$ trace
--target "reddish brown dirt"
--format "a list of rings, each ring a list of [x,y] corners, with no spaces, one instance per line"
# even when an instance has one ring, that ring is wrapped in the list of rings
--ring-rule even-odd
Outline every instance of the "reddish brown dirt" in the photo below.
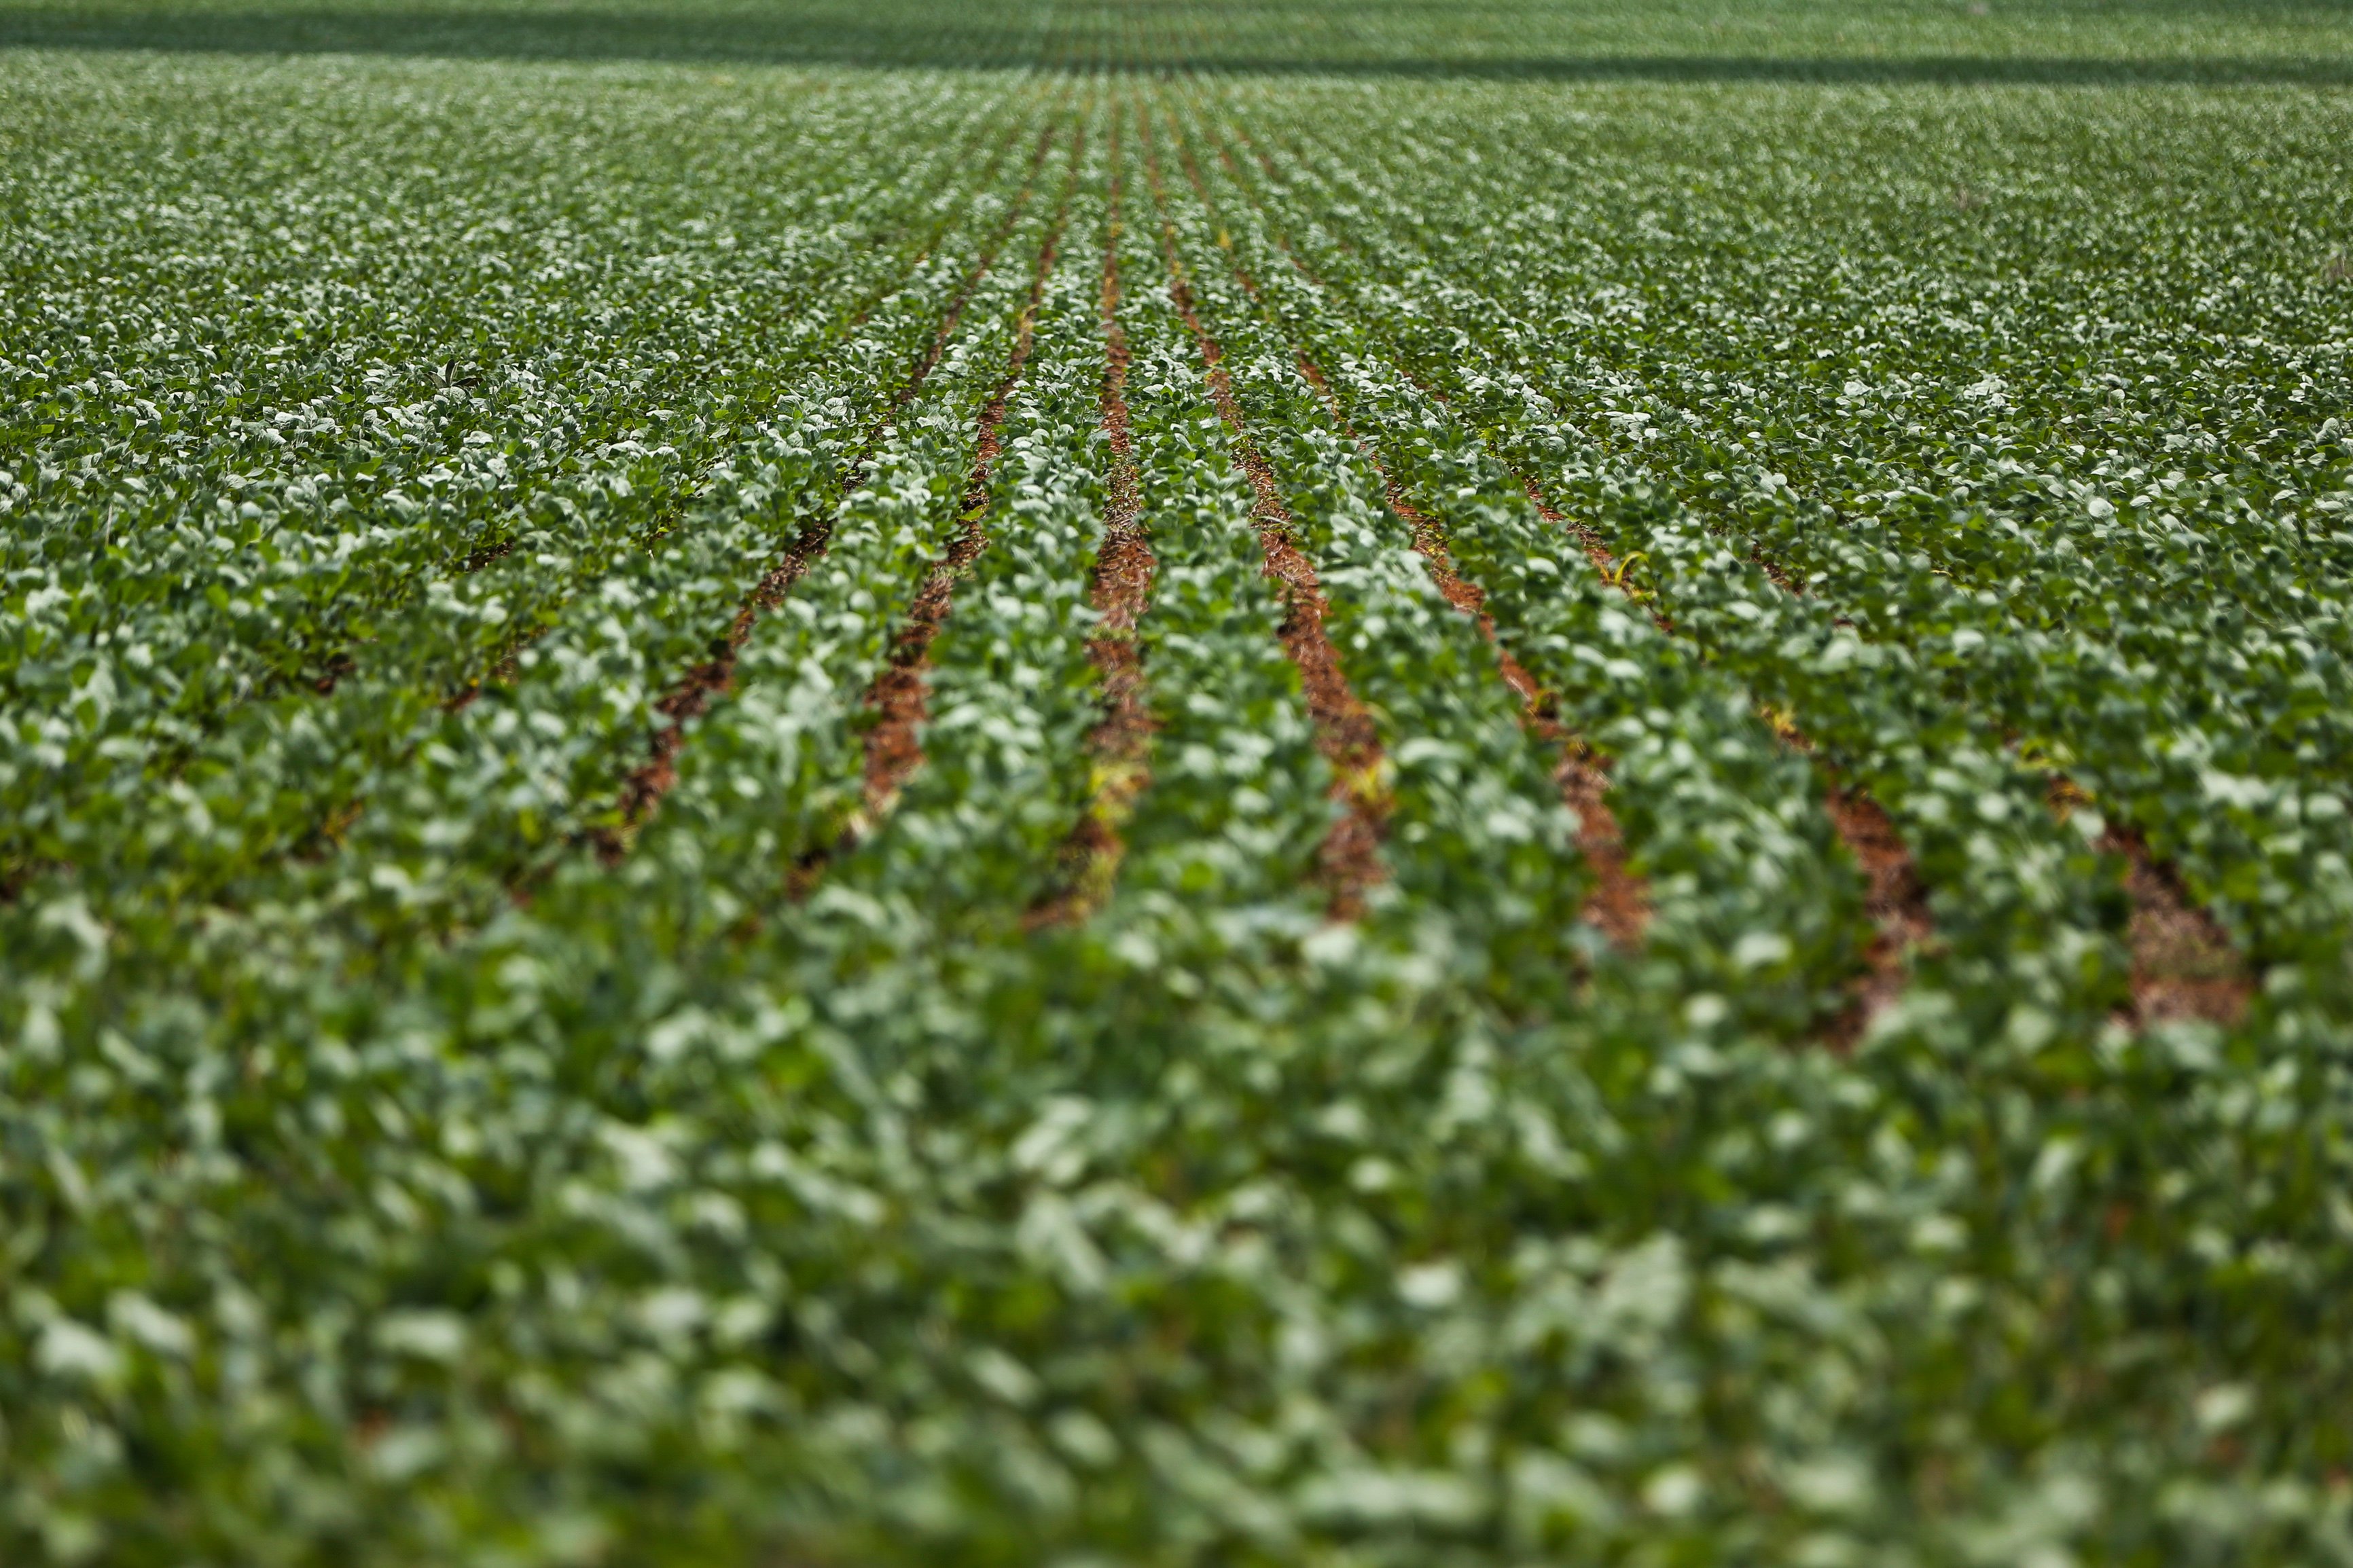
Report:
[[[676,781],[675,759],[684,744],[687,726],[706,710],[713,697],[730,689],[740,650],[759,616],[775,608],[830,542],[831,520],[828,517],[806,527],[752,590],[723,637],[715,641],[712,658],[691,670],[654,706],[670,721],[650,739],[648,758],[624,780],[618,797],[621,827],[596,829],[591,839],[601,859],[610,867],[625,856],[637,830],[654,812]],[[906,406],[919,392],[952,340],[970,299],[993,265],[996,254],[1027,209],[1054,133],[1050,127],[1039,137],[1019,194],[988,239],[892,402],[893,412]],[[845,473],[844,495],[860,487],[882,433],[879,427],[870,435]]]
[[[691,670],[655,707],[673,721],[649,740],[648,758],[624,780],[617,799],[625,817],[619,829],[601,828],[589,835],[590,844],[608,867],[624,856],[634,832],[675,781],[674,759],[683,742],[683,724],[703,710],[712,694],[730,685],[736,653],[757,615],[775,607],[811,559],[822,552],[829,531],[821,525],[797,535],[778,563],[755,585],[710,662]],[[965,301],[1026,204],[1054,133],[1050,127],[1039,137],[1020,197],[991,239],[952,308],[946,324],[896,398],[902,407],[942,353]],[[449,695],[441,705],[446,712],[460,712],[480,700],[484,684],[516,679],[519,654],[542,627],[503,655],[485,676]],[[462,572],[475,573],[511,553],[516,542],[510,540],[472,552],[459,565]],[[350,817],[323,823],[317,831],[322,841],[336,843],[350,825]],[[856,485],[874,447],[871,437],[849,471],[849,484]],[[881,295],[877,293],[852,315],[851,325],[862,324]],[[1011,137],[1009,132],[987,163],[992,179]],[[512,889],[518,902],[528,902],[528,885]],[[918,267],[929,253],[928,245],[909,265]],[[319,687],[331,692],[332,679]]]
[[[2229,1026],[2242,1016],[2253,988],[2246,964],[2211,915],[2189,903],[2174,868],[2154,858],[2137,832],[2111,825],[2100,846],[2126,861],[2126,888],[2133,907],[2126,936],[2133,955],[2130,1024],[2140,1027],[2168,1019],[2199,1019]],[[1834,826],[1867,878],[1866,907],[1877,930],[1853,988],[1853,1002],[1831,1026],[1826,1038],[1841,1049],[1850,1047],[1903,989],[1910,951],[1935,942],[1936,933],[1926,894],[1908,850],[1883,808],[1858,787],[1841,790],[1834,783],[1825,802]],[[2063,778],[2052,787],[2052,808],[2062,816],[2090,798]],[[1759,555],[1752,558],[1776,585],[1795,596],[1806,592],[1783,568]],[[1611,575],[1609,554],[1591,532],[1571,526],[1605,575]],[[1768,713],[1766,718],[1785,739],[1804,751],[1813,749],[1785,714]],[[1525,477],[1529,496],[1548,518],[1560,520]]]
[[[1882,808],[1859,790],[1841,791],[1834,784],[1826,804],[1835,826],[1867,879],[1866,904],[1877,929],[1854,988],[1856,1000],[1830,1027],[1831,1042],[1844,1047],[1902,990],[1906,952],[1934,935],[1912,860]],[[1626,867],[1619,825],[1606,805],[1607,773],[1588,747],[1537,707],[1539,689],[1529,673],[1498,646],[1504,677],[1523,697],[1532,727],[1564,747],[1559,778],[1564,797],[1584,824],[1578,842],[1598,877],[1588,916],[1622,947],[1638,944],[1648,917],[1647,889]],[[1434,580],[1453,605],[1479,616],[1482,628],[1493,638],[1493,620],[1482,611],[1480,592],[1453,573],[1435,524],[1410,507],[1369,447],[1349,431],[1382,474],[1391,508],[1414,529],[1417,548],[1430,561]],[[1647,603],[1596,531],[1549,506],[1532,477],[1522,474],[1519,481],[1542,517],[1577,542],[1604,579],[1643,607],[1662,630],[1672,634],[1672,623]],[[1347,427],[1324,376],[1303,353],[1301,371],[1318,389],[1345,431]],[[1812,748],[1784,717],[1767,715],[1784,739],[1806,751]],[[1293,268],[1313,286],[1322,283],[1282,238],[1276,238]],[[1762,563],[1772,580],[1788,592],[1799,591],[1777,566]],[[1443,405],[1444,395],[1407,371],[1416,387]],[[1276,173],[1265,152],[1251,145],[1270,176]],[[1219,148],[1231,171],[1231,154]]]
[[[1861,788],[1841,789],[1834,782],[1824,801],[1835,828],[1866,878],[1865,909],[1874,926],[1874,936],[1864,954],[1864,969],[1851,985],[1852,1003],[1829,1026],[1825,1037],[1837,1049],[1850,1049],[1872,1021],[1898,997],[1906,979],[1909,952],[1934,941],[1935,930],[1925,890],[1901,836],[1878,803]]]
[[[618,800],[624,822],[632,830],[650,816],[676,781],[675,761],[683,745],[687,726],[704,712],[712,700],[730,689],[739,652],[758,616],[775,607],[823,550],[830,529],[814,524],[801,532],[779,561],[761,579],[714,647],[713,658],[691,668],[654,706],[669,721],[650,740],[648,758],[625,781]],[[627,851],[628,840],[608,829],[597,835],[595,847],[608,866],[617,862]]]
[[[2174,868],[2154,856],[2138,829],[2111,821],[2097,842],[2099,848],[2126,861],[2124,885],[2131,908],[2126,934],[2131,956],[2130,1003],[2119,1020],[2135,1028],[2172,1020],[2200,1020],[2229,1027],[2242,1019],[2254,990],[2250,966],[2212,916],[2191,902]],[[2066,776],[2055,774],[2051,781],[2048,803],[2062,822],[2094,798]]]
[[[1089,749],[1095,760],[1093,797],[1065,847],[1059,889],[1031,913],[1032,925],[1072,922],[1086,918],[1108,900],[1124,848],[1122,829],[1136,798],[1149,783],[1148,754],[1155,725],[1145,700],[1145,676],[1134,631],[1147,607],[1157,566],[1142,518],[1142,499],[1129,411],[1124,394],[1131,358],[1117,314],[1120,293],[1115,251],[1120,231],[1120,189],[1114,180],[1110,199],[1101,295],[1107,366],[1102,395],[1102,424],[1111,447],[1109,510],[1092,582],[1091,600],[1101,619],[1087,647],[1102,687],[1103,716],[1089,736]]]
[[[2131,986],[2136,1021],[2143,1026],[2164,1021],[2195,1019],[2229,1026],[2242,1019],[2254,989],[2247,964],[2211,914],[2190,903],[2173,867],[2155,859],[2137,830],[2111,826],[2102,843],[2102,847],[2126,858],[2126,887],[2133,906],[2127,932],[2134,962]]]
[[[1412,506],[1371,445],[1350,426],[1321,367],[1302,351],[1297,357],[1299,370],[1324,400],[1337,427],[1352,440],[1381,477],[1389,507],[1409,527],[1436,585],[1454,609],[1473,616],[1497,653],[1500,673],[1523,700],[1524,721],[1532,732],[1560,750],[1554,781],[1580,825],[1576,841],[1596,879],[1583,913],[1615,946],[1629,952],[1639,948],[1651,912],[1647,884],[1628,864],[1620,826],[1608,804],[1607,762],[1558,720],[1548,695],[1497,637],[1492,617],[1483,611],[1483,592],[1454,571],[1442,531],[1436,521]],[[1312,285],[1322,286],[1279,236],[1276,240],[1295,270]],[[1261,296],[1255,281],[1237,264],[1236,278],[1254,300]],[[1186,166],[1197,191],[1207,201],[1197,169],[1188,156]],[[1219,154],[1233,173],[1231,155],[1221,145]],[[1271,176],[1274,169],[1261,152],[1261,159]]]
[[[1824,1041],[1839,1050],[1850,1049],[1873,1022],[1901,993],[1907,978],[1910,952],[1935,941],[1935,927],[1913,858],[1883,807],[1859,786],[1844,787],[1832,778],[1825,795],[1825,807],[1837,834],[1866,879],[1865,906],[1875,931],[1862,956],[1863,967],[1850,986],[1851,1002],[1825,1027]],[[1604,578],[1632,596],[1613,556],[1590,527],[1573,521],[1550,506],[1533,479],[1522,474],[1522,486],[1542,516],[1577,540]],[[1814,746],[1787,714],[1768,710],[1762,715],[1783,742],[1810,753]],[[1767,565],[1767,576],[1787,592],[1799,592],[1784,574]],[[1671,624],[1652,611],[1661,628],[1672,631]]]
[[[1320,750],[1338,777],[1335,794],[1348,808],[1326,839],[1319,857],[1336,919],[1352,919],[1361,912],[1364,890],[1384,877],[1377,847],[1389,805],[1384,781],[1385,757],[1373,721],[1345,678],[1323,623],[1329,610],[1313,564],[1293,540],[1293,525],[1270,466],[1248,439],[1240,411],[1220,362],[1221,350],[1201,324],[1180,273],[1176,273],[1171,291],[1208,366],[1211,400],[1230,428],[1243,442],[1242,465],[1252,491],[1266,573],[1280,587],[1287,611],[1278,634],[1299,672]]]
[[[2227,1026],[2242,1019],[2253,990],[2249,966],[2211,916],[2190,902],[2174,868],[2155,858],[2137,829],[2111,821],[2098,841],[2099,848],[2126,861],[2125,889],[2132,906],[2126,934],[2132,959],[2130,1009],[2124,1021],[2136,1028],[2170,1020],[2200,1020]],[[2063,775],[2052,780],[2049,801],[2063,821],[2077,807],[2091,803],[2092,797]]]

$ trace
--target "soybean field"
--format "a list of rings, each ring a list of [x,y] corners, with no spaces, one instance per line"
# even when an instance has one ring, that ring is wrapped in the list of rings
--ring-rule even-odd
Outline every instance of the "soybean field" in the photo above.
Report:
[[[0,0],[0,1562],[198,1568],[257,1565],[2001,1565],[2353,1564],[2353,8],[2340,0]]]

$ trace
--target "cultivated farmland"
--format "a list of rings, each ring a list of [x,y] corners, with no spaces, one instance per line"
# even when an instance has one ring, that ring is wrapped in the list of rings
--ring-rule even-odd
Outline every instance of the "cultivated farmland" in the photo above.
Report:
[[[1718,4],[618,0],[613,5],[0,3],[0,1562],[68,1564],[2183,1564],[2353,1563],[2353,15],[2340,4]]]

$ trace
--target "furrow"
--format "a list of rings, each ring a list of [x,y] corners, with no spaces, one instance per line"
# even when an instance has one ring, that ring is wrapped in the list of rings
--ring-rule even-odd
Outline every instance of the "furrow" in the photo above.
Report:
[[[1527,728],[1559,752],[1555,775],[1563,801],[1578,817],[1577,843],[1596,877],[1584,915],[1624,952],[1639,949],[1651,915],[1648,885],[1629,865],[1621,826],[1608,803],[1607,763],[1583,739],[1560,721],[1544,689],[1497,635],[1493,616],[1485,609],[1483,590],[1456,572],[1440,523],[1413,504],[1374,446],[1356,432],[1321,366],[1303,348],[1297,354],[1300,372],[1322,398],[1335,424],[1358,449],[1378,476],[1389,508],[1410,528],[1414,548],[1422,556],[1440,594],[1458,610],[1472,616],[1495,651],[1501,674],[1520,698]],[[1324,287],[1278,233],[1275,239],[1289,265],[1314,288]],[[1238,261],[1235,273],[1253,300],[1261,297],[1257,286]],[[1208,198],[1187,149],[1185,164],[1198,194]],[[1588,542],[1597,569],[1609,575],[1608,552]],[[1232,173],[1231,152],[1220,142],[1218,154]]]
[[[1252,295],[1249,228],[1230,233],[1222,212],[1195,187],[1195,200],[1166,206],[1200,310],[1219,340],[1234,396],[1281,485],[1300,550],[1311,555],[1328,597],[1327,633],[1385,747],[1384,872],[1375,940],[1404,942],[1421,951],[1450,949],[1482,995],[1510,1014],[1531,1016],[1581,1005],[1577,994],[1597,983],[1620,994],[1620,966],[1604,982],[1596,962],[1610,950],[1608,936],[1580,916],[1594,879],[1575,845],[1577,824],[1554,776],[1558,753],[1527,728],[1522,700],[1497,675],[1494,643],[1446,599],[1412,548],[1412,530],[1387,505],[1383,479],[1301,373],[1292,320]]]
[[[2153,856],[2138,830],[2116,825],[2103,837],[2101,847],[2126,860],[2126,889],[2133,905],[2126,936],[2134,960],[2130,981],[2135,1024],[2141,1027],[2173,1020],[2200,1020],[2231,1027],[2243,1019],[2255,989],[2247,962],[2209,911],[2189,901],[2176,868]]]
[[[1908,847],[1888,816],[1862,784],[1841,783],[1832,774],[1823,794],[1823,806],[1842,845],[1865,877],[1865,909],[1874,931],[1862,954],[1863,968],[1851,985],[1852,1002],[1826,1026],[1824,1039],[1837,1048],[1848,1049],[1902,993],[1909,975],[1909,953],[1936,941],[1935,925],[1926,891]],[[1577,542],[1603,577],[1637,604],[1642,601],[1626,572],[1593,529],[1567,517],[1546,500],[1532,477],[1516,475],[1540,516]],[[1786,715],[1769,711],[1764,716],[1785,742],[1811,755],[1814,746]],[[1664,615],[1645,605],[1662,631],[1673,632]]]
[[[2253,988],[2246,963],[2211,913],[2188,901],[2176,868],[2154,858],[2137,829],[2111,825],[2100,839],[2100,848],[2126,861],[2125,888],[2133,906],[2126,935],[2132,956],[2130,1020],[2137,1026],[2179,1017],[2231,1026],[2243,1016]],[[1842,785],[1833,777],[1824,803],[1846,847],[1866,876],[1870,890],[1867,906],[1877,931],[1854,988],[1854,1004],[1831,1025],[1830,1040],[1849,1047],[1903,991],[1908,952],[1935,943],[1936,933],[1925,887],[1901,833],[1862,784]],[[1533,480],[1521,477],[1541,513],[1577,538],[1607,578],[1630,594],[1634,592],[1591,527],[1574,523],[1547,504]],[[1805,590],[1782,565],[1756,552],[1751,558],[1768,581],[1788,596],[1802,597]],[[2061,816],[2092,798],[2062,776],[2053,783],[2052,804]],[[1768,715],[1786,740],[1810,752],[1813,745],[1786,715]]]
[[[1848,1049],[1902,993],[1909,975],[1908,953],[1934,943],[1936,931],[1923,882],[1903,837],[1880,804],[1861,785],[1841,786],[1833,780],[1823,804],[1846,848],[1866,879],[1865,910],[1873,924],[1873,938],[1863,953],[1864,968],[1852,985],[1852,1004],[1829,1025],[1825,1038],[1835,1047]]]
[[[216,706],[203,693],[243,655],[244,637],[222,645],[223,660],[182,695],[206,705],[204,723],[180,710],[160,749],[123,735],[108,743],[119,810],[79,872],[111,908],[190,898],[240,908],[286,882],[347,876],[345,845],[422,834],[446,844],[452,822],[500,815],[484,802],[526,800],[531,823],[509,839],[571,840],[644,745],[659,680],[708,656],[709,638],[690,635],[715,616],[612,617],[612,594],[640,603],[703,582],[734,595],[712,563],[777,548],[774,521],[726,505],[739,471],[772,461],[778,404],[790,405],[856,300],[906,288],[909,247],[954,230],[967,247],[978,224],[956,220],[937,190],[968,153],[994,164],[988,147],[949,145],[909,198],[891,195],[860,226],[827,221],[822,213],[776,240],[775,300],[748,289],[700,303],[616,295],[613,310],[587,312],[614,347],[574,377],[559,369],[569,336],[525,331],[541,348],[512,358],[480,344],[480,364],[441,364],[432,406],[452,410],[455,453],[420,484],[386,489],[416,462],[378,408],[364,425],[391,460],[360,493],[352,473],[313,494],[306,479],[246,546],[262,552],[258,566],[207,549],[206,574],[177,570],[168,620],[191,628],[214,613],[204,576],[219,570],[264,588],[225,607],[238,618],[266,613],[276,629],[252,647],[280,646],[290,630],[345,639],[320,679],[280,689],[263,682]],[[741,334],[722,346],[681,337],[685,319],[723,309]],[[501,361],[528,400],[481,424],[483,405],[507,402],[489,367]],[[466,805],[456,809],[423,780],[453,757]],[[374,409],[393,383],[373,370],[343,400]],[[103,724],[138,723],[135,702],[122,702]],[[320,464],[322,480],[340,467],[320,451],[294,465]],[[187,831],[189,801],[200,802],[205,831]],[[59,778],[59,802],[79,784]]]
[[[1303,349],[1320,363],[1355,431],[1374,445],[1388,473],[1371,489],[1444,523],[1450,558],[1493,596],[1482,602],[1514,656],[1616,759],[1609,801],[1628,806],[1632,845],[1658,898],[1644,932],[1643,952],[1738,999],[1731,1005],[1787,1037],[1799,1037],[1833,1007],[1867,941],[1860,878],[1837,846],[1810,765],[1785,748],[1758,717],[1748,696],[1696,663],[1657,626],[1613,607],[1639,596],[1554,560],[1557,526],[1540,516],[1514,477],[1442,402],[1394,365],[1362,318],[1333,307],[1323,286],[1270,235],[1246,195],[1220,221],[1217,242],[1262,268],[1264,302],[1255,313],[1280,326],[1291,360]],[[1480,636],[1488,672],[1496,656]]]
[[[2211,913],[2189,901],[2176,868],[2153,856],[2138,829],[2111,824],[2097,847],[2126,862],[2124,887],[2132,907],[2126,936],[2132,960],[2128,1019],[2137,1028],[2172,1019],[2194,1019],[2230,1026],[2243,1017],[2253,989],[2248,963]],[[1864,786],[1832,779],[1824,803],[1842,841],[1867,879],[1874,936],[1855,984],[1853,1005],[1832,1022],[1827,1037],[1834,1046],[1850,1047],[1900,994],[1907,978],[1909,952],[1934,945],[1938,936],[1925,887],[1904,837]],[[1607,578],[1631,594],[1612,556],[1589,527],[1573,524],[1546,502],[1532,479],[1527,492],[1542,512],[1579,540]],[[2063,775],[2052,786],[2054,808],[2062,817],[2093,798]],[[1775,586],[1794,598],[1804,590],[1778,565],[1758,554],[1754,562]],[[1810,752],[1813,746],[1786,716],[1768,715],[1786,740]]]
[[[2177,869],[2153,854],[2137,827],[2106,820],[2096,846],[2124,862],[2124,887],[2130,907],[2126,936],[2131,957],[2130,1004],[2123,1016],[2136,1029],[2170,1021],[2193,1020],[2230,1026],[2243,1019],[2255,988],[2247,961],[2211,913],[2189,900]],[[2095,803],[2090,795],[2063,774],[2052,780],[2051,808],[2063,821]]]
[[[1155,725],[1147,701],[1146,677],[1135,630],[1149,606],[1157,563],[1145,523],[1134,429],[1125,393],[1131,356],[1119,318],[1120,155],[1115,136],[1099,302],[1107,362],[1101,399],[1101,424],[1110,450],[1109,506],[1092,577],[1090,600],[1100,619],[1087,647],[1102,689],[1103,716],[1087,739],[1094,763],[1092,799],[1063,849],[1063,881],[1052,896],[1031,912],[1032,924],[1044,925],[1082,921],[1109,900],[1125,848],[1123,830],[1138,797],[1150,783],[1149,753]]]

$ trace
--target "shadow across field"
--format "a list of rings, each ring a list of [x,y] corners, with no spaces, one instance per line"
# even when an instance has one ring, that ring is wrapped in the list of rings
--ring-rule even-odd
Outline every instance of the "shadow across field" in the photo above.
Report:
[[[2353,58],[2104,58],[2062,55],[1783,55],[1652,53],[1399,58],[1314,46],[1282,56],[1241,47],[1155,48],[1134,55],[990,24],[983,11],[968,27],[929,23],[915,29],[886,13],[869,16],[679,9],[650,13],[566,8],[537,14],[412,9],[0,9],[0,46],[218,52],[259,55],[343,53],[453,58],[871,65],[962,68],[1069,68],[1147,73],[1195,70],[1250,75],[1322,75],[1573,81],[2253,85],[2353,86]]]

